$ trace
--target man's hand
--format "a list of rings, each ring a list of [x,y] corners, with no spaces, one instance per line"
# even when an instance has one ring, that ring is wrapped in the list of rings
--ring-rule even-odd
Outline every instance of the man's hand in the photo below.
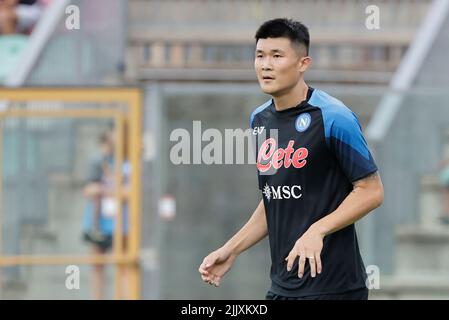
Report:
[[[229,271],[237,256],[264,238],[268,233],[265,210],[263,200],[260,200],[259,204],[246,224],[228,241],[222,247],[206,256],[199,268],[202,280],[210,284],[218,287],[223,276]]]
[[[315,277],[317,272],[319,275],[322,271],[322,267],[320,255],[322,250],[324,234],[320,233],[317,229],[312,226],[297,240],[293,248],[288,255],[285,260],[287,261],[287,271],[291,271],[294,262],[299,255],[298,272],[298,277],[302,278],[304,274],[304,269],[307,258],[310,264],[311,276]]]
[[[92,182],[90,183],[89,183],[84,187],[83,192],[85,197],[90,198],[101,196],[103,195],[103,189],[101,184],[96,182]]]
[[[223,247],[207,255],[203,261],[199,268],[202,280],[205,282],[218,287],[222,278],[230,269],[236,258],[230,251]]]

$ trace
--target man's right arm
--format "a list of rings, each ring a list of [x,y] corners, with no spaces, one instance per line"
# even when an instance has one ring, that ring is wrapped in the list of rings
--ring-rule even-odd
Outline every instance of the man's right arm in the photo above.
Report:
[[[103,176],[103,169],[101,159],[96,158],[91,160],[88,167],[88,171],[85,184],[83,190],[84,196],[87,198],[94,199],[101,195],[102,191],[101,181]]]
[[[217,286],[219,286],[222,277],[229,271],[238,255],[264,238],[268,232],[264,204],[262,199],[251,217],[245,225],[224,245],[220,248],[214,251],[205,257],[199,268],[199,271],[204,282]]]
[[[267,226],[265,210],[263,200],[261,200],[259,204],[246,224],[224,245],[231,253],[237,256],[241,253],[249,248],[254,245],[261,240],[266,236],[268,231]]]

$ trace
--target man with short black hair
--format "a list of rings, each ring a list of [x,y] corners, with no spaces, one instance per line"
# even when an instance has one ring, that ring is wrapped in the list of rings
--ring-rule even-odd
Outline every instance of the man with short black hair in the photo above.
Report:
[[[354,223],[383,203],[383,186],[356,115],[340,101],[320,90],[309,87],[304,80],[304,75],[312,61],[308,55],[310,42],[308,28],[299,22],[286,19],[274,19],[264,23],[256,33],[256,48],[255,67],[259,83],[263,92],[273,97],[253,112],[250,121],[250,127],[259,134],[264,134],[266,139],[257,139],[256,151],[259,187],[263,198],[247,223],[225,245],[206,256],[198,269],[204,282],[218,286],[238,255],[268,235],[270,244],[272,264],[270,274],[272,284],[265,298],[270,299],[367,299],[366,272],[359,250]],[[270,136],[276,131],[277,136]]]

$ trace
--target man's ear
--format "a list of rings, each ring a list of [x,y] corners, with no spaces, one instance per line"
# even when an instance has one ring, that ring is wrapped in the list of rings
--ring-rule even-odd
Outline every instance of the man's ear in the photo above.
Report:
[[[306,56],[300,59],[298,67],[299,67],[299,72],[303,73],[308,69],[312,62],[312,60],[310,56]]]
[[[301,72],[305,72],[309,67],[312,63],[312,58],[308,56],[304,57],[303,56],[300,60],[299,58],[298,67],[298,71]]]

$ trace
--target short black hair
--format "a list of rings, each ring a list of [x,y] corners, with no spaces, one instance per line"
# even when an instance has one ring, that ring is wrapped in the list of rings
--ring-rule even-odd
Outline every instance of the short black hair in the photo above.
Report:
[[[310,38],[308,29],[305,25],[300,22],[285,18],[277,18],[265,22],[260,26],[255,35],[256,43],[260,39],[285,37],[290,39],[292,43],[298,46],[304,46],[306,50],[306,54],[308,55],[309,51]]]

